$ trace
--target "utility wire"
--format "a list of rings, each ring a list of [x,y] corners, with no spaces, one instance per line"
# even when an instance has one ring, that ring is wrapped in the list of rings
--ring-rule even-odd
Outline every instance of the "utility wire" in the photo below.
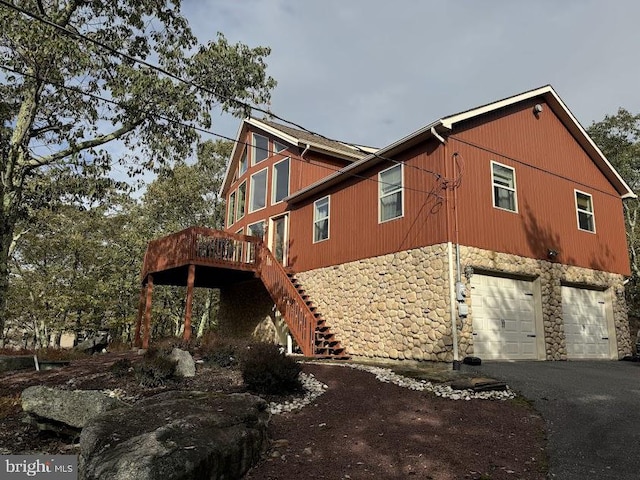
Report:
[[[281,153],[270,149],[257,146],[250,143],[235,139],[219,133],[176,120],[149,110],[140,110],[146,115],[160,119],[176,125],[193,129],[196,131],[210,135],[247,147],[252,147],[266,152],[272,155]],[[98,95],[86,92],[79,88],[65,85],[53,81],[42,79],[35,75],[24,73],[0,64],[0,69],[25,77],[31,78],[42,81],[50,85],[70,91],[85,96],[94,100],[109,103],[123,108],[122,104],[115,100],[98,96]],[[393,186],[394,184],[378,180],[371,177],[355,174],[347,173],[350,178],[356,178],[375,182],[381,185]],[[438,189],[437,185],[429,191],[405,186],[403,188],[408,191],[412,191],[430,196]],[[321,166],[332,172],[340,172],[344,169],[330,167],[326,164]],[[306,163],[306,161],[297,155],[285,155],[299,162]],[[444,182],[441,182],[441,175],[437,180],[444,190]]]
[[[366,156],[372,155],[376,158],[397,164],[404,163],[375,153],[368,152],[358,145],[346,142],[337,141],[306,128],[301,125],[286,119],[270,111],[234,98],[227,97],[192,81],[184,79],[170,72],[163,68],[132,56],[118,50],[104,43],[73,30],[71,30],[23,8],[13,4],[5,0],[0,0],[0,4],[56,29],[74,38],[92,43],[126,60],[139,64],[163,74],[177,81],[225,100],[240,105],[246,109],[255,110],[294,127],[302,131],[326,140],[345,144],[353,148]],[[439,180],[443,177],[441,174],[431,170],[415,165],[405,164],[407,167],[415,169],[434,176]]]

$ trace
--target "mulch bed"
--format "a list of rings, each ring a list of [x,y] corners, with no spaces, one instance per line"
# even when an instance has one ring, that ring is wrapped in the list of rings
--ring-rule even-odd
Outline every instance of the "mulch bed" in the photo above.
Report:
[[[370,373],[338,366],[305,364],[303,370],[329,386],[327,392],[302,410],[272,417],[270,424],[271,446],[257,466],[245,478],[254,480],[343,479],[396,479],[413,478],[447,480],[513,479],[542,480],[546,478],[545,432],[543,419],[524,401],[454,401],[380,382]],[[77,446],[67,440],[38,433],[35,428],[23,423],[18,400],[21,391],[29,385],[55,385],[77,389],[121,389],[130,398],[146,397],[167,389],[185,389],[235,392],[244,390],[236,370],[200,368],[195,378],[156,389],[141,388],[132,377],[115,379],[107,368],[118,359],[124,357],[137,361],[136,354],[99,355],[72,362],[71,367],[45,372],[21,372],[0,374],[0,453],[77,453]],[[17,399],[13,406],[7,406],[6,399]]]

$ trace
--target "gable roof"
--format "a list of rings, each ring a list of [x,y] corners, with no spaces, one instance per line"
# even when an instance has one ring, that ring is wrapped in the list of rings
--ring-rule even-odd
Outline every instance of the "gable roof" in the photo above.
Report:
[[[259,130],[281,140],[283,142],[303,150],[307,149],[342,159],[351,162],[356,161],[376,151],[377,148],[344,143],[317,134],[284,125],[265,119],[246,118],[240,125],[230,160],[228,164],[223,183],[220,189],[220,193],[223,197],[234,179],[232,173],[245,146],[244,142],[238,141],[250,130]]]
[[[597,165],[622,198],[636,198],[635,194],[610,163],[550,85],[542,87],[478,107],[441,118],[389,145],[289,196],[284,200],[290,203],[296,203],[304,200],[344,180],[384,161],[388,161],[388,157],[396,155],[416,144],[431,138],[436,138],[441,141],[445,140],[441,137],[452,130],[456,124],[515,104],[536,97],[542,97],[577,141]]]

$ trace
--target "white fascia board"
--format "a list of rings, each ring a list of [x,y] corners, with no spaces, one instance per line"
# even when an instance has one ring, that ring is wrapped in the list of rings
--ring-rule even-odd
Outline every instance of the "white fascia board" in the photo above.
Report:
[[[240,141],[241,135],[244,127],[246,123],[248,123],[250,119],[246,118],[240,124],[237,132],[235,137],[235,141],[222,183],[218,193],[220,197],[224,199],[227,190],[232,181],[233,176],[229,174],[233,171],[232,167],[238,162],[235,162],[236,157],[238,148],[242,143],[242,148],[245,145]]]
[[[269,133],[293,145],[299,145],[300,139],[287,134],[269,125],[265,124],[260,121],[252,118],[248,120],[248,123]]]
[[[340,182],[342,177],[357,173],[381,161],[387,160],[383,155],[396,154],[395,150],[399,148],[402,150],[412,144],[411,142],[421,138],[426,135],[427,137],[432,136],[431,129],[441,125],[441,121],[439,120],[424,127],[381,149],[377,150],[373,153],[321,179],[285,198],[284,202],[296,202],[304,199],[311,195],[314,191],[326,188]]]

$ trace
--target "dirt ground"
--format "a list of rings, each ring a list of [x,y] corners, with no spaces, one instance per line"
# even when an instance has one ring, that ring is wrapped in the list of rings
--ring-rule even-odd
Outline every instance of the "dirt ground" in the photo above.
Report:
[[[413,478],[447,480],[462,479],[479,480],[522,479],[541,480],[546,478],[545,432],[543,419],[523,400],[497,401],[482,400],[454,401],[380,382],[370,373],[338,366],[305,364],[302,370],[328,385],[327,392],[310,405],[296,412],[272,416],[269,428],[271,445],[257,466],[249,472],[246,479],[396,479]],[[0,374],[0,454],[35,453],[76,454],[79,446],[70,440],[40,433],[33,427],[22,422],[23,415],[19,403],[20,392],[29,385],[46,385],[74,389],[114,390],[131,402],[168,389],[203,390],[230,392],[244,391],[238,370],[222,368],[199,368],[196,377],[153,389],[141,387],[133,376],[114,378],[107,368],[118,359],[126,357],[137,361],[136,354],[126,353],[99,355],[75,361],[67,368],[43,372],[25,371]]]

